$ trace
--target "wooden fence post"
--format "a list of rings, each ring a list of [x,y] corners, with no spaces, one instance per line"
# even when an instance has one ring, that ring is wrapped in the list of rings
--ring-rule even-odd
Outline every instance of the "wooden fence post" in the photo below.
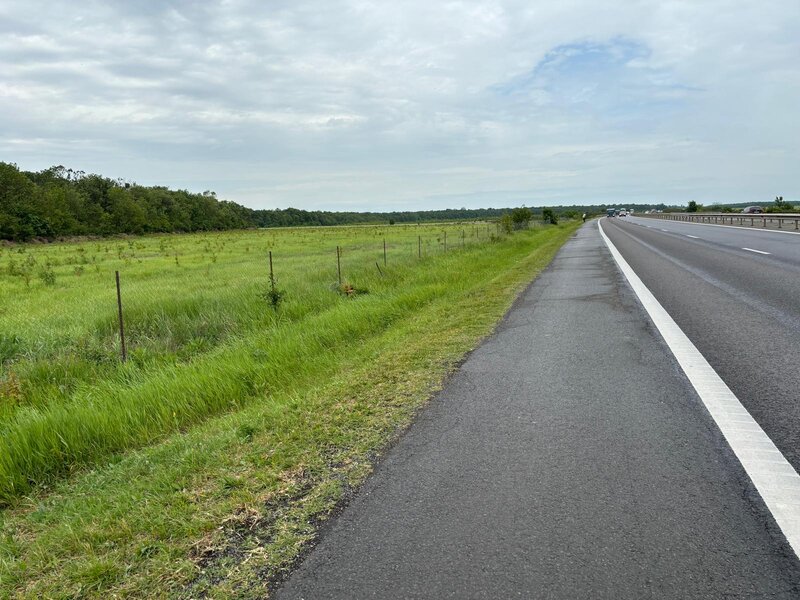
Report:
[[[126,363],[127,357],[124,330],[124,325],[121,299],[120,276],[119,271],[115,271],[116,285],[118,309],[119,326],[121,345],[121,351],[122,361]]]

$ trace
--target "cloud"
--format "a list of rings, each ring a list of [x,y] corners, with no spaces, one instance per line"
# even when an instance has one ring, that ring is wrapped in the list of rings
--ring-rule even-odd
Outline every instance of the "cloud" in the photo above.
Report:
[[[691,96],[703,90],[680,82],[669,69],[650,66],[649,61],[653,51],[640,42],[622,37],[603,42],[583,41],[558,46],[549,51],[531,71],[508,81],[492,86],[491,90],[516,110],[532,113],[558,112],[562,118],[580,119],[588,116],[598,122],[620,127],[648,129],[654,119],[664,119],[686,109]]]
[[[800,195],[792,165],[800,149],[800,89],[799,4],[794,0],[780,0],[759,7],[749,2],[684,1],[597,3],[579,0],[531,2],[408,2],[391,4],[357,0],[250,2],[16,2],[11,0],[0,11],[0,158],[34,170],[58,163],[144,183],[217,191],[218,195],[254,206],[382,209],[615,200],[759,199],[780,193],[789,199]]]

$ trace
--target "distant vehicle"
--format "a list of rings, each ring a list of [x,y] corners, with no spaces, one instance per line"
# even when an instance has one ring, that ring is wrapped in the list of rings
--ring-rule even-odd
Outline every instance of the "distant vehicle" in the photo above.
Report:
[[[625,217],[629,214],[628,213],[627,209],[622,208],[624,209],[620,209],[619,214],[620,217]]]
[[[748,206],[742,210],[743,215],[744,214],[760,214],[764,212],[763,208],[759,206]]]
[[[614,208],[608,208],[607,211],[607,217],[614,217],[616,212],[616,209]]]

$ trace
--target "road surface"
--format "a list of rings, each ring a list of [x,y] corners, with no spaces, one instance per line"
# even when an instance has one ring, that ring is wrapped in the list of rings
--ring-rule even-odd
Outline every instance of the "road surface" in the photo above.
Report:
[[[276,594],[278,598],[647,598],[800,597],[800,564],[723,437],[618,270],[593,223],[588,223],[566,244],[549,267],[520,298],[496,332],[475,351],[378,466],[349,506],[323,530],[320,542]],[[606,228],[632,254],[643,254],[634,235],[647,235],[651,247],[661,243],[632,221]],[[748,322],[729,321],[727,311],[720,329],[752,328]],[[684,285],[671,267],[665,287]],[[690,244],[675,233],[657,232],[659,237],[675,236],[677,246]],[[656,252],[650,263],[674,265]]]
[[[638,218],[602,219],[605,232],[644,282],[796,469],[800,469],[800,235]]]

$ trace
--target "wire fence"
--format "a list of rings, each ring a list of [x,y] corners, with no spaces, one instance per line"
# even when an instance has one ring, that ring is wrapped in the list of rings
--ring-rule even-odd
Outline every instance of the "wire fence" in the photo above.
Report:
[[[339,295],[353,295],[380,280],[428,260],[499,239],[503,234],[498,223],[456,223],[452,224],[273,229],[250,231],[87,240],[45,245],[11,245],[0,248],[0,400],[19,393],[19,377],[33,383],[27,396],[67,395],[82,380],[96,378],[119,362],[134,361],[145,368],[169,362],[188,360],[254,328],[271,327],[277,320],[294,319],[325,308]]]

